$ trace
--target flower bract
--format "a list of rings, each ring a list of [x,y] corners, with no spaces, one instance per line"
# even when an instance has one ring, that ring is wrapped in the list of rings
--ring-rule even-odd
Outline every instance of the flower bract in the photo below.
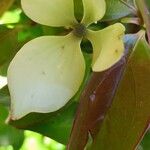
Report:
[[[43,113],[54,112],[61,108],[76,94],[83,80],[85,73],[85,61],[80,46],[82,39],[85,38],[89,40],[93,47],[93,55],[92,70],[95,72],[100,72],[109,68],[119,61],[124,52],[123,37],[125,29],[123,25],[119,23],[109,26],[104,29],[97,31],[93,31],[88,27],[92,24],[102,19],[106,10],[106,5],[105,0],[82,0],[84,11],[82,20],[78,22],[74,14],[74,0],[21,0],[22,7],[27,16],[29,17],[34,21],[40,24],[55,27],[64,27],[72,29],[66,36],[43,36],[32,40],[25,44],[16,55],[10,64],[8,71],[8,84],[11,96],[11,118],[15,120],[21,118],[31,112],[39,112]]]

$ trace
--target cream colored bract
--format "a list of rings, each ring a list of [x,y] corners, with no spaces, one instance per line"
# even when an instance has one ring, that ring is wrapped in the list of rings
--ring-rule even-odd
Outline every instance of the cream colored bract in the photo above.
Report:
[[[56,111],[65,105],[75,94],[78,90],[83,80],[85,72],[85,65],[84,58],[81,51],[80,46],[83,36],[91,41],[93,48],[93,58],[92,69],[96,72],[103,71],[109,68],[117,62],[122,57],[124,50],[123,41],[122,37],[123,37],[125,28],[122,24],[118,23],[99,31],[93,31],[88,28],[90,24],[99,21],[104,16],[106,8],[105,0],[83,0],[84,13],[83,18],[80,23],[75,19],[74,12],[74,5],[73,0],[21,0],[23,11],[33,20],[41,24],[51,26],[58,27],[62,26],[72,28],[72,30],[67,36],[45,36],[34,39],[23,46],[12,61],[8,70],[8,84],[11,96],[11,118],[15,120],[21,118],[31,112],[37,112],[46,113]]]

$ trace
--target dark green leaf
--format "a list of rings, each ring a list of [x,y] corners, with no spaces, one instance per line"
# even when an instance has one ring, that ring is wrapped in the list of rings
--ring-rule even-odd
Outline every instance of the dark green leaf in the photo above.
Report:
[[[149,150],[150,148],[150,131],[148,130],[142,141],[140,145],[143,149],[144,150]]]
[[[8,87],[6,86],[1,89],[0,90],[0,104],[6,107],[9,107],[10,105],[10,97],[8,89]]]
[[[75,16],[78,21],[81,21],[83,16],[83,4],[81,0],[74,0],[74,6]]]
[[[67,143],[70,132],[72,126],[74,115],[76,108],[77,104],[78,103],[74,102],[70,104],[69,104],[62,109],[56,112],[47,114],[32,113],[21,119],[17,121],[12,121],[12,119],[9,123],[14,126],[21,129],[26,129],[34,131],[40,133],[53,139],[61,143],[65,144]]]

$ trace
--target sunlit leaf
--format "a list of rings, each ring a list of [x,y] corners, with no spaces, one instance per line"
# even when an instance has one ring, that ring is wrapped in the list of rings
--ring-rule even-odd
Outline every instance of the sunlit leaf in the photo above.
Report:
[[[25,131],[25,139],[23,145],[20,150],[30,150],[32,147],[32,150],[65,150],[65,146],[49,138],[35,132],[27,131]]]
[[[0,0],[0,16],[7,10],[9,9],[12,4],[13,4],[14,0]]]
[[[0,24],[7,24],[18,23],[20,19],[21,10],[20,9],[16,9],[14,10],[8,11],[4,13],[5,14],[1,16],[3,17],[0,18]]]

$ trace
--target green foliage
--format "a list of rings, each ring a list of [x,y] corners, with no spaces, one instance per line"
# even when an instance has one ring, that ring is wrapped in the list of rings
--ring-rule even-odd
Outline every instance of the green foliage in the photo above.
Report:
[[[145,136],[140,145],[140,147],[144,150],[149,150],[150,146],[150,131],[148,130]]]
[[[150,10],[150,1],[148,0],[146,0],[149,10]]]
[[[5,121],[8,115],[8,111],[7,108],[3,107],[0,103],[1,118],[0,116],[0,146],[5,146],[12,145],[14,149],[14,150],[18,150],[22,145],[24,139],[24,135],[23,131],[20,131],[10,126],[5,124]]]
[[[1,104],[6,107],[9,107],[10,102],[10,98],[9,91],[7,86],[3,87],[0,91],[0,104]]]
[[[20,150],[28,150],[32,148],[32,150],[57,150],[55,149],[61,150],[65,150],[65,146],[56,142],[57,141],[52,140],[37,133],[29,131],[25,131],[25,139],[23,144]]]
[[[14,56],[16,54],[17,48],[17,33],[16,29],[8,29],[8,28],[4,26],[0,26],[0,38],[1,36],[0,41],[0,72],[2,75],[6,75],[7,67],[9,65],[10,61]]]
[[[57,112],[48,114],[32,114],[28,115],[22,119],[14,122],[15,121],[10,121],[10,124],[17,127],[18,128],[24,129],[28,129],[33,131],[38,132],[53,139],[54,139],[59,142],[65,144],[67,144],[73,122],[73,120],[77,104],[75,103],[73,103]]]

